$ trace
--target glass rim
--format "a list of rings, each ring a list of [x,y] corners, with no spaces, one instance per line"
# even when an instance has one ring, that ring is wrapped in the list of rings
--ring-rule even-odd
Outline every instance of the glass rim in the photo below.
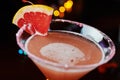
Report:
[[[60,67],[58,68],[63,68],[68,69],[66,68],[73,69],[83,69],[90,68],[94,68],[98,67],[98,66],[103,64],[107,62],[114,56],[115,52],[115,47],[113,41],[105,34],[99,30],[98,29],[96,30],[100,31],[103,36],[106,36],[104,37],[109,39],[109,40],[108,44],[109,42],[111,46],[112,44],[111,49],[111,53],[110,51],[111,56],[106,60],[104,59],[105,57],[106,56],[102,55],[103,56],[101,60],[97,63],[84,65],[73,65],[61,64],[53,62],[46,60],[45,60],[34,55],[28,51],[26,45],[27,47],[27,44],[31,38],[35,36],[37,33],[34,34],[29,37],[25,43],[25,49],[24,49],[26,52],[28,56],[29,57],[33,59],[39,63],[40,64],[41,63],[46,64],[51,66]],[[67,23],[72,22],[74,24],[82,25],[81,24],[81,23],[74,21],[62,19],[55,19],[51,21],[59,21],[60,20],[62,22],[69,22]],[[98,44],[97,44],[93,41],[89,39],[87,39],[95,43],[95,45],[97,45],[102,53],[104,54],[104,52]],[[73,32],[72,33],[79,35],[81,34]],[[83,36],[86,38],[84,35]],[[83,22],[82,24],[84,24]]]

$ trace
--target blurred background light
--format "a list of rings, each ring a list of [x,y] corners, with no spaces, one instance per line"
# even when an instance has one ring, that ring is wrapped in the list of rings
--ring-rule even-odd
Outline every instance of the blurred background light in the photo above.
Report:
[[[23,55],[27,55],[27,53],[21,49],[18,49],[18,54]]]
[[[64,5],[65,8],[68,9],[72,8],[73,4],[73,1],[71,0],[69,0],[65,2]]]
[[[56,17],[63,18],[65,16],[65,12],[70,13],[72,11],[73,1],[71,0],[62,0],[62,2],[60,1],[59,0],[60,4],[55,6],[55,3],[53,7],[55,9],[54,12],[54,16]]]
[[[24,52],[22,49],[19,49],[18,52],[18,54],[22,55]]]
[[[61,13],[57,10],[54,11],[54,16],[59,16],[60,14]]]
[[[64,6],[60,6],[59,9],[59,11],[63,13],[64,11],[65,13],[65,7]]]
[[[63,13],[65,12],[61,12],[59,16],[61,18],[63,18],[65,14]]]
[[[24,55],[28,55],[27,54],[24,50]]]

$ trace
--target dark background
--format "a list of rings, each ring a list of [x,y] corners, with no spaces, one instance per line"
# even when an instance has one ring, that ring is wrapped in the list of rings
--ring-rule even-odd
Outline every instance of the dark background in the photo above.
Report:
[[[116,54],[112,60],[109,62],[114,62],[118,64],[118,67],[116,68],[112,68],[108,69],[106,73],[102,74],[99,73],[98,69],[96,69],[89,74],[80,80],[120,80],[120,68],[119,64],[120,56],[120,48],[118,36],[120,36],[118,33],[120,25],[120,0],[81,0],[83,1],[82,4],[80,0],[73,0],[75,4],[73,6],[73,11],[67,15],[67,12],[64,18],[67,19],[78,21],[95,27],[99,29],[108,35],[114,41],[116,48]],[[43,75],[31,61],[27,56],[23,55],[19,55],[18,52],[19,47],[17,46],[15,38],[15,35],[18,29],[15,25],[12,24],[12,19],[16,11],[23,6],[27,5],[20,0],[0,0],[0,80],[9,80],[7,79],[14,80],[37,80],[44,80],[44,76]],[[41,3],[49,5],[54,4],[58,5],[58,4],[57,0],[46,0],[43,2],[37,1],[39,2],[35,1],[37,3]]]

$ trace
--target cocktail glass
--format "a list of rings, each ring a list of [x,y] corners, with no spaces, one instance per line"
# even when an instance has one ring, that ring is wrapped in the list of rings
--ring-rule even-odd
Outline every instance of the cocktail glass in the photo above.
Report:
[[[46,78],[46,80],[77,80],[84,76],[84,75],[88,73],[99,66],[105,63],[106,63],[111,60],[115,53],[115,46],[112,40],[105,34],[99,30],[95,28],[85,24],[79,22],[67,20],[61,19],[53,19],[50,26],[49,31],[61,31],[74,34],[77,35],[82,36],[87,39],[93,42],[100,48],[103,55],[103,56],[102,60],[98,63],[87,65],[73,65],[71,66],[66,64],[66,65],[61,64],[52,62],[47,60],[45,60],[36,56],[28,51],[25,46],[26,44],[26,42],[31,35],[29,35],[24,31],[27,26],[23,26],[23,27],[19,29],[16,35],[16,39],[19,46],[21,48],[26,52],[28,56],[36,65],[45,76]],[[35,32],[34,36],[36,34]]]

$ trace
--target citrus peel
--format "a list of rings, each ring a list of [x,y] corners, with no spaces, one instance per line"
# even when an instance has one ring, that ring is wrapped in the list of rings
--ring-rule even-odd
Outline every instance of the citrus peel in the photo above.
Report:
[[[35,4],[33,5],[28,5],[21,8],[17,11],[13,18],[12,23],[16,25],[20,28],[26,25],[27,28],[26,29],[27,32],[31,34],[38,32],[39,33],[43,34],[47,33],[49,27],[52,17],[53,12],[53,8],[45,5]]]

